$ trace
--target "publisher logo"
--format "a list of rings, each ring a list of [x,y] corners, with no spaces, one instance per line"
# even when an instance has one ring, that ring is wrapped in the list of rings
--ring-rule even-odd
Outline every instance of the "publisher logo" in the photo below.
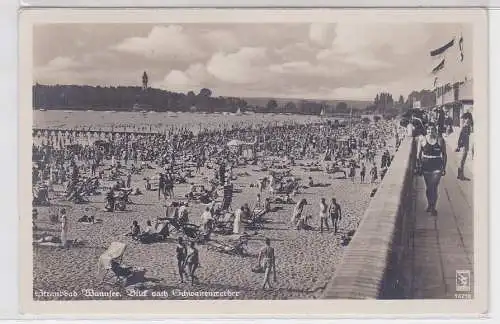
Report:
[[[471,285],[470,270],[456,270],[456,291],[465,292],[469,292],[471,289]]]

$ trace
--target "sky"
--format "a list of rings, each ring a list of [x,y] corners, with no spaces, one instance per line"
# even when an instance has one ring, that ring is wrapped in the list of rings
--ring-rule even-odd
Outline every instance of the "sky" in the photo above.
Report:
[[[472,78],[472,29],[471,25],[416,23],[378,23],[280,24],[55,24],[34,26],[33,42],[33,81],[43,84],[71,84],[113,86],[141,86],[142,74],[145,70],[149,77],[150,86],[176,92],[198,91],[205,87],[211,89],[214,96],[259,97],[318,99],[372,100],[378,92],[389,92],[396,98],[402,95],[406,98],[412,90],[432,89],[434,77],[430,72],[439,62],[439,58],[431,58],[429,52],[456,37],[456,45],[445,52],[445,69],[437,76],[440,83]],[[464,62],[459,61],[458,38],[462,35],[464,40]]]

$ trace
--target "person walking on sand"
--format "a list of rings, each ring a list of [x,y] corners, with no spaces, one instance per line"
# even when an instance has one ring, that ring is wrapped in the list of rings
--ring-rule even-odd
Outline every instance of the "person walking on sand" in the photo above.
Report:
[[[195,278],[197,282],[198,281],[199,281],[197,277],[195,276],[195,272],[200,265],[199,258],[199,253],[196,247],[195,246],[195,242],[191,241],[187,250],[185,265],[186,265],[188,270],[188,274],[191,280],[191,284],[194,284]]]
[[[373,183],[377,181],[378,179],[378,172],[377,167],[374,163],[370,171],[371,181],[371,183]]]
[[[169,173],[165,175],[165,191],[168,195],[170,199],[174,199],[174,178],[171,172],[169,172]]]
[[[292,225],[298,229],[300,229],[301,222],[302,218],[302,215],[304,207],[307,203],[306,199],[301,199],[296,205],[293,211],[292,217],[291,220]]]
[[[261,208],[263,207],[262,204],[261,194],[259,193],[257,193],[257,197],[256,201],[255,208]]]
[[[355,181],[355,177],[356,173],[355,164],[353,163],[350,164],[349,172],[349,176],[354,184]]]
[[[337,202],[335,198],[332,198],[331,203],[329,207],[329,214],[331,219],[332,225],[333,230],[334,228],[334,233],[336,234],[338,230],[338,224],[341,219],[342,213],[340,205]]]
[[[329,231],[328,219],[327,212],[328,208],[325,198],[321,198],[320,206],[320,210],[319,214],[320,218],[320,232],[323,233],[323,225],[325,225],[327,231]]]
[[[204,231],[208,233],[210,230],[212,225],[213,219],[212,213],[210,207],[206,207],[204,212],[202,213],[201,218],[201,225]]]
[[[360,174],[361,179],[361,183],[364,183],[365,179],[366,171],[366,167],[364,163],[362,163]]]
[[[260,250],[258,258],[259,263],[262,267],[264,271],[264,278],[263,282],[262,289],[266,290],[266,285],[272,288],[270,280],[271,270],[273,273],[273,281],[277,282],[276,273],[275,253],[273,247],[271,247],[271,240],[268,238],[266,238],[265,242],[266,246]]]
[[[176,247],[176,257],[178,270],[180,277],[181,283],[185,282],[184,281],[185,267],[185,263],[187,255],[187,249],[185,245],[182,237],[178,237],[178,241]]]
[[[242,207],[236,210],[234,214],[233,227],[233,234],[240,234],[240,233],[242,230],[242,215],[245,211],[245,207],[243,205]]]
[[[126,186],[127,188],[131,188],[132,177],[132,173],[130,171],[127,175]]]
[[[67,243],[68,237],[67,239],[68,229],[68,223],[67,219],[66,212],[65,208],[62,208],[60,212],[61,216],[61,243],[62,247],[67,247]]]
[[[162,173],[159,174],[158,189],[158,200],[162,199],[161,198],[162,192],[163,194],[165,199],[165,181],[164,174]]]

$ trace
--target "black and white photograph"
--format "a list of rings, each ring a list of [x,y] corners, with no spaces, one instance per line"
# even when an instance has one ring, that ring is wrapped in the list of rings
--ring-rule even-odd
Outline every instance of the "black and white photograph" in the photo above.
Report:
[[[479,171],[488,151],[478,145],[485,139],[486,100],[476,90],[485,77],[477,74],[477,44],[474,22],[446,19],[446,11],[430,20],[414,18],[426,14],[414,12],[373,14],[367,8],[363,17],[350,12],[347,20],[339,9],[333,19],[274,19],[244,19],[144,21],[42,22],[31,25],[28,79],[32,88],[22,87],[20,97],[29,92],[25,114],[31,117],[31,130],[24,125],[26,134],[31,133],[31,200],[25,195],[23,205],[32,204],[28,228],[22,228],[30,254],[32,301],[213,300],[348,300],[352,299],[397,300],[474,300],[477,296],[478,220],[484,222],[488,214],[477,215]]]

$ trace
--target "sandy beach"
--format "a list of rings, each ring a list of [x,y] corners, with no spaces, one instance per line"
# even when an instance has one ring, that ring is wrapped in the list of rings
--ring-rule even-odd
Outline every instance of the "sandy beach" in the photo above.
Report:
[[[290,204],[278,205],[283,209],[265,215],[266,222],[263,229],[246,231],[251,236],[248,244],[249,256],[228,255],[208,249],[206,245],[199,245],[201,267],[197,272],[201,284],[180,284],[175,258],[175,233],[165,242],[142,244],[125,236],[133,220],[137,220],[142,229],[148,219],[152,221],[164,213],[164,201],[159,201],[157,192],[145,191],[143,178],[149,174],[134,175],[132,185],[141,189],[143,195],[130,197],[134,204],[128,205],[126,211],[104,212],[104,195],[90,197],[90,203],[77,205],[67,202],[52,202],[56,205],[67,206],[69,213],[69,240],[79,240],[81,244],[67,249],[56,247],[34,246],[34,299],[45,299],[36,295],[37,291],[76,291],[79,296],[61,297],[56,299],[107,299],[116,297],[85,296],[81,290],[90,289],[97,291],[114,291],[120,293],[120,299],[135,298],[186,298],[181,296],[151,297],[152,291],[171,291],[178,288],[193,291],[220,291],[227,290],[239,292],[238,299],[308,299],[318,297],[340,262],[344,248],[341,244],[341,239],[348,231],[356,229],[370,200],[370,193],[377,184],[360,184],[358,175],[354,184],[350,179],[336,178],[324,172],[309,172],[296,165],[292,170],[292,174],[301,178],[303,184],[309,175],[317,183],[322,182],[330,186],[303,189],[293,200],[307,199],[306,213],[311,214],[314,230],[300,231],[291,228],[289,221],[294,205]],[[103,284],[97,274],[98,258],[114,240],[128,244],[123,259],[124,264],[145,268],[146,282],[136,286],[138,290],[147,292],[149,297],[127,295],[125,288]],[[273,290],[263,291],[261,287],[263,274],[252,273],[251,268],[257,264],[257,254],[268,236],[276,250],[277,266],[277,281]],[[322,196],[328,201],[334,196],[343,208],[343,217],[340,223],[340,232],[336,234],[332,232],[319,233],[319,203]],[[233,174],[248,172],[249,176],[236,177],[235,185],[243,189],[242,193],[236,193],[233,198],[232,209],[236,208],[245,203],[254,204],[258,189],[249,185],[268,173],[254,171],[249,167],[234,169]],[[60,232],[60,223],[53,224],[49,220],[49,213],[58,207],[36,207],[39,213],[33,238],[48,234],[58,236]],[[189,203],[189,220],[198,225],[204,204]],[[83,215],[85,207],[98,219],[103,223],[91,224],[78,223],[77,219]],[[175,186],[175,201],[183,200],[189,189],[188,183]],[[201,183],[213,172],[202,167],[202,173],[190,181]],[[212,239],[225,240],[224,236],[212,235]],[[263,199],[270,194],[264,193]]]

